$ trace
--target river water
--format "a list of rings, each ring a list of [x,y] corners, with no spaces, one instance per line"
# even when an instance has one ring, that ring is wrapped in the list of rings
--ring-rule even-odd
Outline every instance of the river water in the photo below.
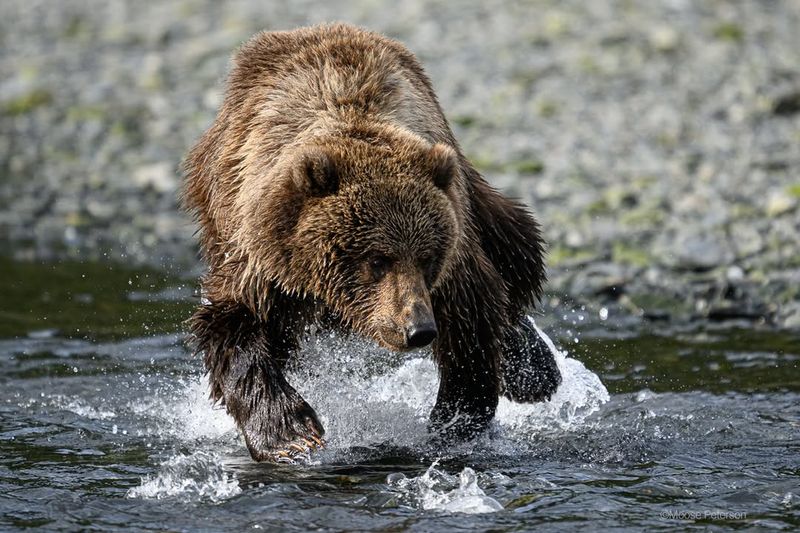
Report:
[[[654,332],[653,328],[588,320],[582,330],[574,317],[585,318],[581,311],[540,321],[561,347],[558,357],[565,383],[549,403],[521,406],[502,400],[494,427],[479,440],[445,449],[430,446],[424,426],[438,385],[434,366],[425,351],[399,357],[362,342],[311,332],[289,378],[317,410],[327,430],[328,447],[299,465],[253,464],[229,416],[209,403],[200,361],[184,348],[181,334],[110,335],[92,340],[53,329],[31,329],[0,340],[0,530],[33,527],[61,530],[361,530],[457,530],[604,529],[757,527],[782,530],[800,527],[800,333],[755,328],[694,326]],[[135,291],[126,294],[135,306],[141,299]]]

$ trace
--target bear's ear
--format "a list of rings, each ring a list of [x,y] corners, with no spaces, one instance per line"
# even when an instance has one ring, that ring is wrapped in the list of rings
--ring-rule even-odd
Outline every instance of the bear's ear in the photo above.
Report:
[[[441,143],[435,143],[426,155],[427,165],[430,170],[434,185],[443,190],[447,188],[453,180],[458,170],[458,161],[456,152],[448,145]]]
[[[298,160],[293,171],[293,181],[298,189],[312,196],[324,196],[336,193],[339,186],[339,177],[335,163],[329,154],[322,148],[313,147],[305,150]]]

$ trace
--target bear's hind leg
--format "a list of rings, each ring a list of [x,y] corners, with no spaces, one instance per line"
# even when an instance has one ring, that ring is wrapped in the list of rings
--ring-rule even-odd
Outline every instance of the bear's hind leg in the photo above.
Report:
[[[235,303],[202,305],[195,313],[191,321],[191,328],[195,338],[198,352],[204,352],[204,362],[209,375],[212,399],[223,401],[229,414],[233,417],[243,434],[251,456],[258,461],[291,461],[298,456],[323,445],[322,437],[324,430],[312,408],[283,377],[282,368],[291,350],[296,348],[296,337],[287,324],[280,321],[262,321],[243,305]]]
[[[529,318],[523,316],[515,326],[507,329],[503,343],[501,364],[502,394],[510,400],[521,403],[529,403],[549,400],[563,380],[553,353],[539,334]]]

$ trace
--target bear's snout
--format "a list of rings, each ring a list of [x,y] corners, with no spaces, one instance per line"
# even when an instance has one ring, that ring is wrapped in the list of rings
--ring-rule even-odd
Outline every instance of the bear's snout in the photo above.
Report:
[[[411,318],[405,326],[406,343],[409,348],[417,348],[429,345],[437,337],[438,332],[434,318],[431,309],[427,306],[417,302],[412,308]]]
[[[427,346],[437,337],[438,331],[434,322],[427,322],[425,323],[412,325],[407,331],[407,343],[410,348],[417,348]]]

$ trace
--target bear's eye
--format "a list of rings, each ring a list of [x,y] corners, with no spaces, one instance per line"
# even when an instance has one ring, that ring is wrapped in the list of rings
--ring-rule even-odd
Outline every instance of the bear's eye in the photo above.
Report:
[[[427,257],[422,259],[420,263],[422,269],[427,283],[430,284],[435,279],[438,272],[438,261],[433,257]]]
[[[391,264],[391,260],[389,257],[382,255],[376,255],[370,258],[369,263],[370,268],[374,276],[379,279],[383,277],[387,273],[388,269]]]

